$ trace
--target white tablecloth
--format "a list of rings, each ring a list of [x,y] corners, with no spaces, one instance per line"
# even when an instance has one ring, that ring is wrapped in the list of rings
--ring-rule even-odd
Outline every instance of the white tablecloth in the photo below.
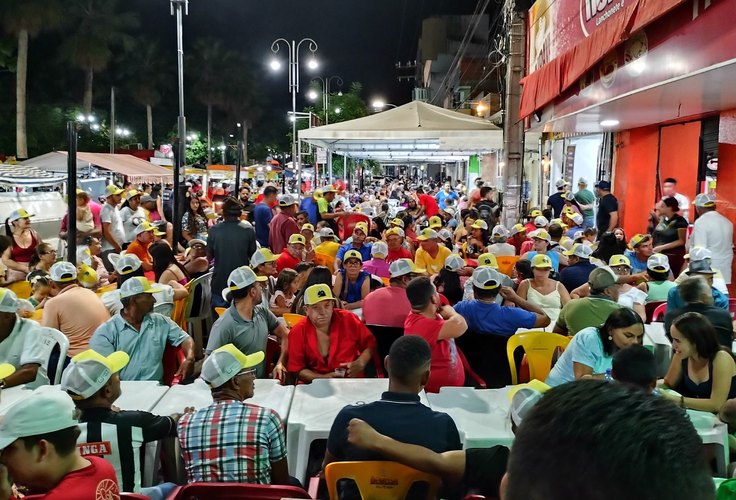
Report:
[[[508,396],[508,392],[511,386],[499,389],[489,389],[477,390],[471,387],[442,387],[439,393],[426,395],[433,410],[449,414],[454,420],[459,432],[464,449],[499,445],[510,447],[514,437],[511,428],[511,423],[509,411],[510,403]]]
[[[327,439],[333,422],[338,412],[347,405],[363,404],[379,400],[383,392],[388,391],[388,379],[318,379],[309,384],[298,385],[295,389],[287,424],[287,452],[289,460],[289,473],[305,483],[305,475],[310,447],[312,442],[319,439]],[[423,391],[420,396],[423,404],[430,406],[426,396]]]
[[[153,413],[161,415],[169,415],[175,413],[182,413],[185,407],[191,406],[198,409],[212,404],[212,398],[210,389],[201,379],[197,379],[194,383],[186,385],[176,385],[172,387],[153,409]],[[245,402],[268,408],[274,409],[284,422],[288,416],[294,390],[294,386],[283,386],[273,379],[255,379],[254,397]]]

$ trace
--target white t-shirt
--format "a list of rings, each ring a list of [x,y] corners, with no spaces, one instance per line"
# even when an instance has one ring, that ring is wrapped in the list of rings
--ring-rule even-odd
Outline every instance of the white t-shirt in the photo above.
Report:
[[[125,207],[119,211],[125,235],[124,241],[128,243],[132,242],[136,237],[135,230],[138,225],[146,219],[144,208],[139,206],[137,210],[133,211],[130,207]]]
[[[503,256],[512,256],[516,255],[516,250],[514,246],[510,244],[506,243],[495,243],[488,246],[487,249],[488,252],[493,254],[498,257]]]
[[[40,364],[35,381],[25,386],[32,388],[42,385],[49,384],[49,380],[46,374],[47,357],[42,346],[40,327],[38,323],[32,320],[24,319],[17,316],[15,324],[9,336],[0,343],[0,362],[12,364],[17,369],[26,364]]]
[[[629,308],[633,309],[635,303],[642,304],[642,305],[646,303],[647,294],[641,290],[635,287],[631,287],[628,291],[624,292],[619,295],[618,304]]]
[[[108,203],[105,203],[100,212],[100,219],[102,223],[109,223],[112,236],[121,244],[125,242],[125,233],[120,213],[117,207],[112,206]],[[102,251],[114,250],[114,246],[103,237],[101,240],[102,245],[101,247]]]
[[[733,256],[733,224],[729,220],[719,213],[715,211],[709,211],[702,214],[695,222],[693,226],[693,230],[688,243],[689,249],[698,246],[706,248],[710,250],[712,254],[711,262],[713,268],[721,271],[724,280],[726,284],[731,284],[731,272]]]

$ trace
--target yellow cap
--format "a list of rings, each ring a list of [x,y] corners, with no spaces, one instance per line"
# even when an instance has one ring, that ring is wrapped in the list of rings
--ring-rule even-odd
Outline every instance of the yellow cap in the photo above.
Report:
[[[0,380],[4,379],[11,375],[16,371],[15,367],[11,364],[7,363],[3,363],[1,364],[0,365]]]
[[[498,265],[497,260],[495,255],[491,253],[484,253],[479,256],[477,260],[478,264],[478,267],[490,267],[498,270]]]
[[[402,219],[398,218],[395,218],[391,220],[390,224],[394,226],[398,226],[399,227],[404,228],[404,223]]]
[[[353,258],[358,259],[362,262],[362,256],[359,251],[353,250],[349,250],[344,254],[343,258],[343,262],[345,262],[349,259]]]
[[[647,241],[652,238],[649,234],[644,234],[638,233],[633,236],[630,241],[629,245],[631,249],[635,248],[643,242]]]
[[[278,255],[273,254],[270,249],[266,248],[260,248],[252,255],[250,263],[252,268],[256,268],[260,265],[269,262],[273,262],[278,259]]]
[[[426,241],[432,239],[438,239],[438,235],[436,231],[434,229],[430,228],[425,228],[425,229],[421,231],[419,235],[417,236],[417,240],[422,241]]]
[[[124,190],[113,184],[111,184],[106,187],[106,196],[120,195]]]
[[[132,198],[136,196],[140,196],[144,193],[140,191],[138,191],[134,189],[134,190],[129,191],[126,195],[126,200],[130,200]]]
[[[368,233],[368,227],[366,222],[361,221],[361,222],[356,223],[354,227],[354,230],[358,230],[362,231],[366,236]]]
[[[307,288],[304,293],[304,305],[313,305],[319,302],[327,300],[334,300],[334,297],[332,291],[328,285],[324,284],[316,284]]]
[[[481,219],[477,219],[470,227],[474,229],[488,230],[488,226],[487,222]]]
[[[144,293],[151,294],[160,292],[164,289],[160,285],[151,283],[146,277],[133,277],[129,279],[120,287],[119,292],[121,299]]]
[[[390,227],[385,233],[385,237],[388,238],[388,236],[393,235],[397,235],[401,237],[403,237],[399,227]]]
[[[537,254],[532,258],[531,263],[531,268],[550,269],[553,267],[550,257],[544,254]]]
[[[532,232],[529,236],[534,239],[540,239],[549,242],[551,241],[551,238],[549,234],[546,230],[542,229],[538,229],[538,230]]]
[[[541,210],[535,209],[537,210],[532,210],[530,214],[530,217],[534,218],[540,216],[544,215],[543,214]]]
[[[611,267],[624,266],[631,268],[631,266],[629,258],[622,254],[618,254],[610,257],[608,265]]]
[[[301,231],[303,231],[308,230],[314,232],[314,226],[310,223],[306,223],[302,226]]]
[[[98,281],[98,276],[95,270],[86,264],[83,263],[79,265],[79,271],[77,277],[78,281],[83,284],[92,285],[96,285]]]
[[[306,240],[304,236],[300,234],[296,233],[294,234],[293,234],[289,237],[288,244],[299,244],[306,245]]]
[[[442,219],[438,216],[434,216],[429,219],[429,228],[434,229],[435,229],[443,227]]]
[[[514,395],[520,390],[524,388],[532,389],[541,393],[547,392],[551,387],[545,383],[540,381],[536,379],[530,380],[530,382],[513,386],[508,392],[507,396],[510,402]]]
[[[129,355],[123,351],[116,351],[107,356],[100,354],[92,349],[88,349],[79,353],[73,357],[71,361],[75,363],[88,360],[94,360],[104,365],[113,373],[117,373],[129,363]]]

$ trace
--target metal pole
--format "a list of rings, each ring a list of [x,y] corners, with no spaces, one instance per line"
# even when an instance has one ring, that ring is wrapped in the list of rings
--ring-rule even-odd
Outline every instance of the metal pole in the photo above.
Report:
[[[188,0],[171,0],[171,5],[172,15],[174,12],[176,17],[177,39],[177,57],[178,79],[179,103],[179,115],[177,121],[177,127],[178,141],[177,145],[178,151],[174,168],[174,191],[173,195],[174,199],[173,214],[173,233],[174,247],[176,249],[181,238],[182,200],[183,198],[179,188],[182,184],[182,172],[185,164],[186,142],[186,122],[184,108],[184,77],[183,73],[184,69],[183,32],[183,15],[188,14]]]
[[[211,127],[212,119],[211,115],[212,111],[212,106],[208,104],[207,111],[207,157],[208,165],[212,165],[212,158],[211,131]]]
[[[67,180],[67,201],[68,205],[67,226],[67,260],[76,266],[76,250],[77,230],[76,207],[77,171],[77,140],[78,136],[77,132],[76,125],[72,120],[67,123],[67,145],[68,149]]]
[[[347,154],[343,154],[343,180],[347,185]]]
[[[235,185],[234,189],[235,197],[239,197],[240,185],[241,168],[242,162],[243,154],[243,143],[240,139],[237,144],[237,155],[235,175]]]
[[[115,87],[111,87],[111,102],[110,125],[109,133],[110,145],[110,154],[114,154],[115,146],[115,92]]]

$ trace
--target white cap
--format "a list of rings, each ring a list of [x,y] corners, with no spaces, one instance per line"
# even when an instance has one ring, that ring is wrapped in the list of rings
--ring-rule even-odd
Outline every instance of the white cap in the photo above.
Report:
[[[647,260],[647,268],[653,271],[662,272],[669,272],[671,268],[670,267],[669,260],[667,256],[660,253],[655,253],[650,256]]]
[[[689,259],[690,262],[706,260],[712,258],[712,253],[709,249],[702,247],[694,247],[690,250],[689,254],[685,255],[685,258]]]
[[[714,207],[716,203],[716,196],[708,193],[701,193],[696,196],[693,204],[697,207]]]
[[[557,188],[561,188],[567,185],[569,183],[564,179],[558,179],[555,184]]]
[[[34,215],[27,212],[24,208],[20,208],[16,210],[15,210],[9,215],[8,220],[9,222],[13,222],[23,218],[29,218],[34,216]]]
[[[578,184],[583,184],[588,185],[589,183],[587,178],[585,177],[580,177],[578,180]]]
[[[578,213],[574,213],[570,218],[575,224],[579,226],[583,224],[584,220],[583,216],[582,215]]]
[[[75,417],[76,409],[71,397],[66,393],[53,386],[42,386],[35,390],[32,394],[13,405],[0,421],[0,450],[7,447],[19,438],[46,434],[77,426],[78,422]]]
[[[592,254],[592,249],[588,246],[581,243],[575,243],[569,251],[563,252],[564,255],[569,256],[576,256],[583,259],[589,259]]]
[[[331,228],[327,227],[322,227],[324,228],[320,229],[319,234],[320,238],[324,239],[325,238],[329,238],[334,239],[335,235],[333,230]]]
[[[456,215],[456,211],[454,207],[445,207],[442,211],[451,216],[452,217],[454,217]]]
[[[71,262],[62,261],[56,263],[51,266],[50,271],[51,280],[59,283],[76,281],[77,275],[77,269]]]
[[[473,286],[487,290],[491,290],[500,287],[503,281],[503,276],[497,271],[491,267],[483,266],[475,269],[472,276],[472,280]]]
[[[89,349],[74,356],[62,375],[61,384],[61,389],[72,393],[72,399],[81,400],[89,398],[99,391],[108,381],[113,374],[118,372],[128,364],[130,358],[126,352],[120,351],[114,352],[107,356],[104,356],[91,349]]]
[[[267,281],[269,277],[263,276],[257,276],[251,268],[246,266],[242,266],[233,270],[230,274],[227,281],[228,289],[232,291],[244,289],[258,281],[263,282]]]
[[[0,312],[9,313],[16,313],[18,308],[18,299],[16,295],[13,291],[9,289],[4,287],[0,287]]]
[[[114,263],[112,258],[110,262],[113,262],[115,270],[119,275],[126,275],[131,273],[137,270],[141,267],[142,263],[138,256],[134,254],[126,254],[121,257],[120,255]]]
[[[282,194],[278,199],[278,205],[281,207],[286,207],[298,204],[298,200],[292,195],[287,193],[286,194]]]
[[[243,353],[231,343],[214,350],[205,360],[202,366],[201,377],[211,388],[216,388],[222,386],[238,374],[243,369],[255,367],[264,361],[265,357],[263,352],[259,351],[249,355]]]
[[[516,426],[519,426],[531,409],[541,400],[544,395],[543,393],[529,387],[523,387],[515,392],[512,398],[510,410],[512,420]]]
[[[151,294],[162,291],[163,289],[160,285],[150,283],[148,279],[144,277],[139,276],[128,279],[120,288],[119,293],[121,299],[145,293]]]
[[[389,267],[390,277],[394,278],[408,274],[414,273],[417,274],[425,273],[427,271],[424,269],[418,268],[411,259],[403,258],[404,259],[399,259],[391,263]]]
[[[546,227],[549,223],[548,219],[546,217],[542,216],[537,216],[534,220],[534,225],[539,228],[544,227]]]
[[[371,247],[371,256],[375,257],[384,258],[388,255],[388,247],[386,243],[382,241],[378,241],[373,243]]]
[[[446,228],[443,228],[437,232],[438,237],[442,240],[444,241],[448,240],[452,238],[452,234],[450,230]]]
[[[260,248],[251,256],[250,263],[251,267],[255,268],[267,262],[273,262],[278,259],[278,255],[273,254],[270,249],[266,248]]]
[[[509,231],[502,225],[495,225],[493,229],[491,234],[493,235],[491,236],[499,236],[503,238],[508,238],[509,236]]]
[[[450,271],[456,272],[465,267],[465,261],[460,255],[456,254],[451,254],[445,259],[444,264],[444,268]]]

